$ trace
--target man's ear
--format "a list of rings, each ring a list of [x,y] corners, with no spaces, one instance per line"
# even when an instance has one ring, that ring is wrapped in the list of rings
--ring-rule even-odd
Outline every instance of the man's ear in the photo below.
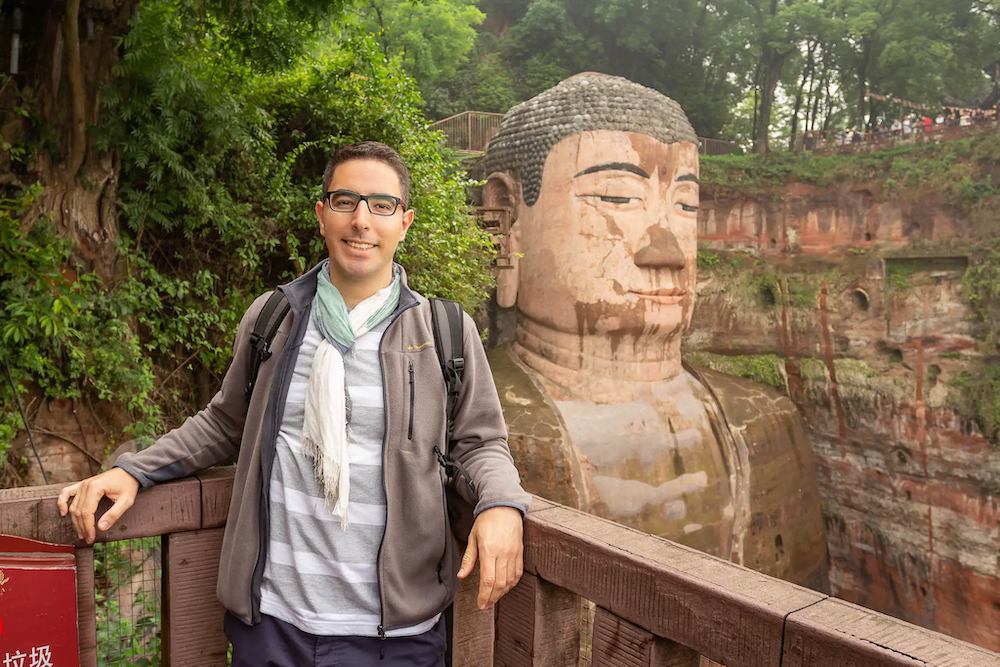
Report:
[[[501,239],[501,243],[509,258],[509,265],[498,269],[497,286],[497,305],[504,308],[514,307],[517,298],[519,278],[519,255],[521,250],[520,237],[520,227],[515,225],[520,199],[520,190],[517,184],[507,173],[496,172],[488,176],[483,192],[483,205],[488,208],[500,208],[509,211],[510,230],[505,240]]]

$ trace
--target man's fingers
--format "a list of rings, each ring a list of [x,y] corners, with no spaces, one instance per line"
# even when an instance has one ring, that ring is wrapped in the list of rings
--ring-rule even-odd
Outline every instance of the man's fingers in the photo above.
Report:
[[[78,537],[88,543],[93,543],[96,537],[95,522],[95,515],[98,504],[105,493],[104,488],[99,484],[94,483],[89,480],[85,480],[80,483],[78,491],[70,506],[70,512]]]
[[[472,535],[469,540],[468,545],[464,553],[460,570],[457,576],[461,579],[468,577],[472,572],[478,556],[478,546],[476,536]]]
[[[84,540],[88,543],[92,543],[96,536],[94,528],[94,515],[96,508],[97,501],[89,502],[91,493],[88,489],[75,496],[70,507],[70,513],[73,524],[79,539]]]
[[[112,506],[101,518],[98,524],[98,528],[102,531],[106,531],[110,529],[133,504],[132,498],[127,497],[119,497]]]
[[[63,488],[58,498],[57,503],[61,516],[66,516],[69,510],[69,500],[76,495],[79,483],[77,483]]]
[[[485,553],[480,560],[480,587],[477,601],[479,609],[484,609],[491,604],[491,600],[496,582],[496,557]]]
[[[506,560],[498,558],[495,562],[495,582],[488,601],[487,606],[493,605],[506,593],[510,586],[508,580],[508,564]]]

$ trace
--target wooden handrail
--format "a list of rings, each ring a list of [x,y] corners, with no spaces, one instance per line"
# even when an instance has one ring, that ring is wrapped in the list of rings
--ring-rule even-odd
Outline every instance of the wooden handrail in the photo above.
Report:
[[[468,590],[456,604],[455,646],[478,647],[455,656],[454,665],[494,664],[494,643],[496,665],[575,665],[580,596],[597,605],[594,627],[594,656],[629,655],[615,664],[682,664],[683,655],[701,655],[730,667],[831,667],[854,664],[875,667],[929,665],[948,667],[1000,667],[1000,654],[774,578],[654,536],[537,497],[525,522],[525,578],[498,605],[494,627],[492,614],[475,614]],[[222,468],[141,492],[134,506],[110,532],[98,534],[100,542],[165,534],[164,664],[185,667],[225,665],[225,639],[221,632],[221,609],[215,601],[214,586],[221,538],[233,485],[233,468]],[[75,538],[68,518],[59,517],[56,502],[61,485],[0,490],[0,532],[78,546],[81,624],[81,665],[93,665],[93,552]]]
[[[727,667],[755,667],[769,665],[788,667],[832,667],[854,664],[868,667],[930,665],[973,667],[1000,667],[1000,654],[749,569],[610,521],[537,498],[525,526],[525,571],[587,599],[624,620],[657,636],[689,648]]]

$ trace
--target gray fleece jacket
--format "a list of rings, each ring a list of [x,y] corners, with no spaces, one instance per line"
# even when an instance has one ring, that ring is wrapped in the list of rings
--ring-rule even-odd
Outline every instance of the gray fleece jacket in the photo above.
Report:
[[[269,294],[257,298],[243,317],[237,332],[233,360],[220,389],[207,407],[143,451],[119,457],[115,464],[136,477],[142,488],[191,474],[238,456],[234,488],[223,541],[217,593],[225,608],[251,625],[260,621],[260,589],[269,538],[268,491],[278,431],[297,353],[304,336],[317,281],[319,265],[300,278],[281,287],[291,307],[271,344],[272,356],[261,365],[255,388],[248,402],[245,390],[250,374],[251,353],[250,335]],[[445,609],[454,598],[460,561],[459,546],[451,534],[442,478],[433,448],[446,442],[446,391],[434,341],[429,301],[406,286],[405,272],[400,303],[382,339],[380,350],[385,399],[385,439],[383,445],[383,471],[387,502],[387,520],[377,565],[384,631],[416,624]],[[461,394],[457,402],[451,444],[451,456],[466,469],[476,485],[476,514],[500,504],[527,511],[531,497],[523,490],[507,445],[507,434],[499,399],[475,324],[466,313],[464,332],[465,371]]]

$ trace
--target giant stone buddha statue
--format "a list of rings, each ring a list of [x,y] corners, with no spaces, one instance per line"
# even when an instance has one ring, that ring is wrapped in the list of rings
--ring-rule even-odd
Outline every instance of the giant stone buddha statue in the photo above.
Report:
[[[510,446],[526,488],[536,494],[745,565],[771,575],[822,590],[828,589],[826,550],[812,449],[794,404],[768,387],[684,363],[680,340],[690,324],[694,305],[699,193],[697,137],[680,106],[662,94],[621,78],[587,72],[570,78],[507,113],[485,156],[484,205],[509,208],[513,220],[509,241],[513,267],[500,272],[497,297],[500,307],[517,306],[516,342],[492,350],[490,359],[510,432]]]

